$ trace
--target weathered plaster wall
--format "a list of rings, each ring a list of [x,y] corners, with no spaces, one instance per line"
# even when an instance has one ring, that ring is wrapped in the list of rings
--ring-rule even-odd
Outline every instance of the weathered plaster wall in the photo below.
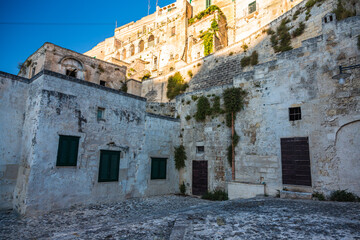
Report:
[[[166,179],[151,180],[149,174],[138,175],[140,181],[143,177],[147,182],[148,187],[146,191],[146,195],[160,195],[179,192],[179,185],[178,170],[175,169],[174,154],[174,147],[179,145],[180,124],[180,120],[148,113],[146,117],[145,131],[146,137],[144,148],[144,150],[147,154],[146,161],[140,167],[145,168],[144,172],[150,173],[151,169],[151,157],[167,158],[167,162]]]
[[[28,89],[30,95],[17,94],[4,87],[5,93],[6,106],[12,106],[14,99],[7,99],[7,95],[21,96],[27,100],[18,101],[24,104],[23,109],[12,108],[22,115],[13,123],[20,121],[19,133],[14,132],[16,140],[12,141],[14,144],[1,167],[9,175],[11,171],[7,168],[13,164],[20,165],[14,197],[14,209],[23,214],[34,214],[51,210],[65,208],[78,204],[87,204],[101,202],[112,202],[132,197],[173,193],[178,191],[178,177],[174,167],[173,150],[177,140],[179,130],[179,123],[177,119],[146,114],[146,99],[87,82],[67,77],[54,72],[45,71],[35,77],[24,89]],[[110,150],[121,151],[119,182],[98,182],[98,176],[100,156],[100,150]],[[76,167],[57,167],[56,162],[59,139],[59,135],[80,136],[78,158]],[[150,157],[161,156],[168,158],[167,179],[163,181],[150,181]],[[14,182],[3,181],[1,186],[8,187],[1,200],[7,207],[11,207],[9,195],[14,189]],[[97,120],[97,107],[105,108],[104,120]],[[1,147],[6,147],[6,143],[1,143]],[[7,80],[4,85],[12,82]],[[24,128],[21,127],[24,120]],[[22,153],[17,155],[13,153]]]
[[[169,103],[151,102],[147,102],[146,107],[146,111],[149,113],[165,116],[172,117],[176,117],[177,110],[176,109],[175,103]]]
[[[12,208],[13,195],[21,159],[22,141],[21,142],[22,134],[22,129],[24,122],[25,103],[28,93],[28,79],[19,78],[13,75],[0,72],[0,133],[1,131],[0,145],[0,209],[5,209]]]

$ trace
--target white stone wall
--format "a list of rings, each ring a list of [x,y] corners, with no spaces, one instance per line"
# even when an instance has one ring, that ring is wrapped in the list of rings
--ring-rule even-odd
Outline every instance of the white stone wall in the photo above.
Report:
[[[7,148],[8,153],[2,155],[1,170],[3,177],[1,183],[1,208],[11,208],[12,194],[14,192],[14,209],[23,214],[34,214],[81,204],[112,202],[132,197],[173,193],[178,191],[178,178],[175,170],[173,156],[173,148],[177,142],[179,124],[178,120],[154,115],[146,116],[146,100],[142,98],[79,80],[71,79],[53,72],[45,71],[30,83],[25,83],[9,78],[1,78],[2,99],[1,112],[10,114],[9,119],[1,118],[1,127],[6,126],[8,144],[3,139],[0,145],[2,149]],[[110,150],[121,151],[119,178],[119,182],[98,182],[98,176],[100,157],[100,150]],[[77,167],[57,167],[56,163],[59,140],[59,135],[80,136]],[[163,156],[168,158],[167,179],[163,181],[150,181],[150,157]],[[105,108],[104,120],[97,120],[97,107]],[[9,121],[13,121],[14,131],[9,131]],[[13,176],[16,172],[20,164],[18,176]]]
[[[12,203],[14,190],[18,173],[19,165],[21,160],[22,140],[21,142],[22,134],[22,129],[24,121],[25,104],[28,92],[28,84],[26,79],[17,80],[18,77],[8,74],[0,72],[0,134],[1,132],[0,144],[0,208],[5,209],[12,208]]]

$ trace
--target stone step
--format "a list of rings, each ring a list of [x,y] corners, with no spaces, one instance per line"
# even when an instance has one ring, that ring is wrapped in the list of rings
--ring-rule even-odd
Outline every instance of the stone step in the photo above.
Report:
[[[293,199],[312,199],[312,193],[307,192],[303,192],[287,191],[281,190],[280,193],[280,198]]]

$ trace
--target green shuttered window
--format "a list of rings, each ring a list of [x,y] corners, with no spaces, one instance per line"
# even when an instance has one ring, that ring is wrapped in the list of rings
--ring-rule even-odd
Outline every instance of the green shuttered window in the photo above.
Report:
[[[76,166],[77,164],[78,149],[80,137],[60,135],[59,142],[56,167],[57,166]]]
[[[118,181],[119,172],[120,152],[121,151],[113,151],[101,150],[100,153],[100,159],[99,176],[98,180],[99,182],[103,182]]]
[[[151,179],[166,179],[166,165],[167,159],[165,158],[152,158],[151,161]]]
[[[255,1],[251,3],[250,3],[248,7],[249,9],[249,14],[250,14],[256,11],[256,1]]]

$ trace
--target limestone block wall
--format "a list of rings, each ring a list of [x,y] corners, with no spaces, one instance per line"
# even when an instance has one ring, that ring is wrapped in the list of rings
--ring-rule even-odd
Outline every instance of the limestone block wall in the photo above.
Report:
[[[165,116],[172,117],[177,117],[175,116],[177,112],[175,103],[170,103],[152,102],[147,102],[146,107],[146,111],[149,113]]]
[[[211,104],[215,96],[222,96],[223,90],[232,86],[230,85],[225,85],[197,91],[181,95],[176,100],[176,107],[181,120],[181,142],[185,148],[187,157],[185,169],[181,172],[180,181],[185,183],[187,187],[187,193],[192,195],[192,161],[203,160],[208,161],[208,190],[212,191],[216,189],[226,189],[226,181],[231,181],[231,168],[227,159],[227,148],[231,141],[230,137],[231,133],[231,129],[226,126],[225,121],[225,115],[221,114],[216,116],[208,117],[205,122],[197,122],[194,116],[197,110],[197,100],[194,100],[194,97],[206,96]],[[204,153],[197,153],[197,146],[204,146]],[[223,105],[222,99],[220,104]]]
[[[0,131],[1,132],[0,145],[0,209],[11,209],[12,207],[13,195],[21,159],[22,143],[22,129],[24,122],[24,114],[26,105],[26,101],[28,93],[28,80],[13,75],[0,72]]]
[[[360,82],[359,70],[353,70],[351,76],[343,86],[331,77],[338,73],[338,65],[360,64],[356,36],[360,34],[359,17],[353,17],[337,23],[333,23],[332,30],[320,36],[303,42],[303,47],[277,55],[277,60],[258,65],[254,68],[240,74],[234,78],[234,86],[239,86],[248,91],[248,104],[238,117],[236,123],[236,130],[240,137],[240,142],[236,150],[236,180],[247,182],[266,182],[267,193],[274,194],[277,189],[282,189],[281,154],[280,139],[292,137],[309,137],[312,184],[314,190],[328,193],[333,190],[346,189],[359,195],[360,187],[358,183],[360,175],[358,169],[359,163],[358,159],[360,142],[357,136],[360,111],[358,104],[360,97],[358,90]],[[288,107],[301,107],[302,117],[300,121],[289,121],[289,112]]]
[[[106,62],[80,54],[75,52],[55,45],[50,43],[46,43],[27,59],[24,64],[24,68],[19,72],[19,76],[30,78],[32,77],[44,69],[56,72],[65,75],[67,70],[71,70],[76,69],[76,78],[99,84],[101,81],[105,81],[107,86],[116,89],[120,89],[126,77],[126,66],[121,66]]]

